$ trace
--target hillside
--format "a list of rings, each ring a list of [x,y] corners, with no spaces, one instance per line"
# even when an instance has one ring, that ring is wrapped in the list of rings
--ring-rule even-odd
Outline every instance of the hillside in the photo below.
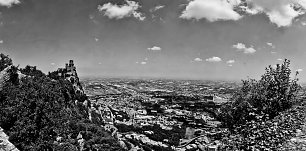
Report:
[[[77,75],[74,77],[77,79],[76,84],[66,79],[61,78],[56,80],[50,78],[35,67],[29,66],[24,68],[15,67],[9,57],[1,54],[0,66],[1,68],[1,89],[0,98],[1,102],[0,119],[0,126],[8,136],[9,141],[15,145],[20,150],[102,150],[121,150],[119,145],[109,132],[105,131],[100,125],[93,123],[89,120],[88,107],[82,103],[87,102],[85,93],[79,93],[81,88],[79,84]]]

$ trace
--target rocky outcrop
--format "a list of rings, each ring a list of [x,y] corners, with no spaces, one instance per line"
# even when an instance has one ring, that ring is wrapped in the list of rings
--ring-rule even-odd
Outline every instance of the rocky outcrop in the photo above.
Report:
[[[2,128],[0,126],[0,151],[19,151],[12,143],[8,141],[9,137],[4,133]]]
[[[1,91],[5,83],[6,82],[10,79],[10,75],[9,71],[12,67],[13,66],[9,66],[7,67],[2,71],[0,73],[0,91]]]

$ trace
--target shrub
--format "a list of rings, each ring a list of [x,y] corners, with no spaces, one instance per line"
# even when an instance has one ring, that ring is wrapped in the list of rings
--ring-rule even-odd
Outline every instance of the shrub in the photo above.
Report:
[[[281,65],[277,64],[275,68],[269,66],[264,74],[259,81],[252,79],[244,80],[241,89],[235,93],[230,102],[222,107],[219,115],[219,119],[223,122],[224,126],[231,128],[241,124],[245,124],[247,121],[256,120],[256,115],[267,115],[269,120],[270,119],[276,116],[282,111],[289,109],[292,105],[296,98],[296,95],[300,87],[297,83],[298,79],[296,77],[298,73],[295,74],[295,78],[293,79],[290,78],[291,71],[289,67],[290,61],[286,59]]]
[[[12,60],[7,56],[9,55],[5,55],[1,53],[0,54],[0,71],[1,71],[7,67],[11,65],[12,65]]]

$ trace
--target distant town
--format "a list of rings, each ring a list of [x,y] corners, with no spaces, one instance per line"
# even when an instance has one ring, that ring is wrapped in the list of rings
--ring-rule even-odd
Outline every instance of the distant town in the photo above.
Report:
[[[239,83],[233,82],[200,81],[184,80],[158,80],[148,79],[144,80],[128,79],[102,79],[96,78],[94,79],[83,79],[82,81],[85,91],[92,103],[92,111],[98,113],[105,122],[107,129],[114,132],[117,138],[127,144],[142,148],[155,146],[157,150],[164,150],[167,148],[174,150],[180,150],[203,149],[208,148],[217,149],[220,144],[213,138],[227,130],[219,128],[220,122],[215,117],[219,108],[222,104],[227,102],[235,90],[239,87]]]

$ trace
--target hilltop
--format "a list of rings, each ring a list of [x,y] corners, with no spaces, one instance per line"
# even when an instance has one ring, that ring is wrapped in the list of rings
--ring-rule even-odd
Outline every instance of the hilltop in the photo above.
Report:
[[[43,73],[34,66],[28,66],[21,68],[14,66],[12,61],[8,56],[1,54],[0,66],[1,72],[0,82],[1,88],[0,98],[1,102],[0,119],[0,126],[8,136],[8,140],[16,146],[20,150],[84,150],[88,149],[105,150],[121,150],[120,146],[113,136],[97,123],[92,122],[89,118],[89,107],[90,103],[84,93],[79,81],[75,68],[73,70],[75,72],[67,77],[70,72],[66,74],[65,78],[59,77],[55,79]]]
[[[0,98],[1,102],[0,119],[0,126],[6,134],[4,138],[7,147],[16,148],[20,150],[150,150],[204,150],[208,148],[220,150],[306,150],[306,111],[306,104],[297,78],[290,78],[291,71],[289,67],[290,62],[286,60],[275,68],[271,67],[266,68],[266,73],[258,80],[250,79],[244,80],[238,89],[228,85],[229,91],[219,84],[215,89],[209,88],[212,84],[184,81],[179,82],[156,80],[130,82],[121,80],[109,82],[103,84],[96,82],[86,86],[92,90],[99,91],[100,95],[90,96],[96,102],[91,102],[79,79],[73,60],[66,64],[64,68],[45,74],[35,67],[29,65],[24,68],[14,66],[13,62],[8,56],[1,54],[0,67]],[[222,92],[226,101],[213,102],[222,98],[218,96],[206,96],[205,92]],[[198,127],[197,132],[192,126]],[[233,94],[230,98],[228,93]]]

